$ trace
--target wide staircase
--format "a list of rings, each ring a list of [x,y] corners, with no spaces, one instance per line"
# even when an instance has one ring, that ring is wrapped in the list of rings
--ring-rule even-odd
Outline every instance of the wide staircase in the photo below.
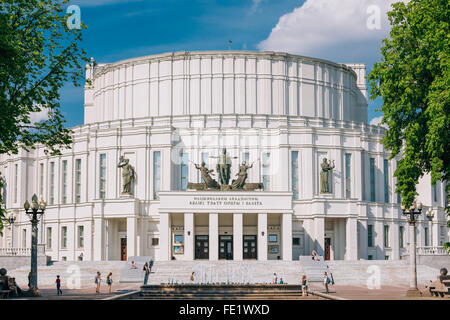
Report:
[[[113,276],[112,277],[114,282],[118,283],[119,281],[121,270],[125,267],[126,263],[125,261],[58,261],[45,266],[38,266],[38,287],[51,287],[55,286],[56,275],[60,275],[63,288],[70,288],[77,289],[78,285],[82,288],[95,286],[94,279],[99,270],[104,283],[109,272],[112,272]],[[13,270],[8,270],[8,275],[16,278],[16,281],[20,287],[27,288],[28,282],[28,275],[30,271],[30,266],[27,265]]]
[[[272,283],[275,274],[287,284],[299,284],[302,275],[306,275],[311,287],[322,287],[323,275],[325,271],[332,274],[336,285],[358,285],[365,286],[379,276],[379,285],[398,285],[405,286],[409,285],[409,264],[406,260],[392,261],[377,260],[369,261],[365,260],[355,261],[314,261],[309,257],[301,257],[300,261],[281,261],[277,260],[265,261],[204,261],[200,260],[190,261],[155,261],[147,284],[181,284],[185,283],[204,284],[215,284],[219,283],[232,284],[265,284]],[[143,283],[144,275],[142,268],[145,261],[149,261],[152,257],[134,257],[137,269],[130,269],[130,261],[79,261],[55,262],[49,265],[38,267],[38,283],[40,287],[53,287],[57,275],[61,276],[63,286],[67,289],[69,285],[73,287],[78,285],[82,288],[94,286],[94,277],[99,270],[105,283],[107,273],[112,272],[114,283],[133,286],[138,286]],[[439,273],[438,269],[423,265],[418,265],[418,285],[425,285],[431,280],[435,280]],[[29,265],[8,271],[8,275],[15,277],[19,286],[26,288],[28,281]],[[194,281],[189,280],[194,271]]]

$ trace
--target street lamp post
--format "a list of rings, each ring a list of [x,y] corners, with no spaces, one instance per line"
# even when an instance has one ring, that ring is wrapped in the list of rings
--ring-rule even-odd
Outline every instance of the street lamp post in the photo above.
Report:
[[[42,216],[44,213],[46,207],[46,203],[41,200],[38,204],[38,197],[34,194],[32,198],[31,211],[30,208],[30,204],[27,199],[24,206],[26,214],[30,215],[30,221],[32,225],[32,236],[31,259],[31,267],[30,288],[29,290],[32,295],[38,296],[39,294],[37,282],[37,250],[38,228],[37,226],[39,221],[38,215]]]
[[[11,227],[11,248],[14,248],[14,223],[16,219],[13,215],[11,216],[7,219],[7,221]]]
[[[417,203],[415,199],[413,205],[409,210],[402,207],[403,214],[407,217],[410,228],[410,287],[407,292],[405,296],[421,296],[421,292],[418,288],[417,283],[417,278],[416,255],[416,246],[415,229],[415,225],[417,221],[418,216],[421,214],[423,207],[422,203]]]

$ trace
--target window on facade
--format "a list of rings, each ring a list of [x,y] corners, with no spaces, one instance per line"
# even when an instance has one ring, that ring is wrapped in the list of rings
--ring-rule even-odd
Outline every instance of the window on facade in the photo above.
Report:
[[[400,248],[404,248],[404,228],[403,226],[399,226],[399,246]]]
[[[247,165],[248,163],[249,165],[249,152],[244,152],[242,155],[242,161],[245,161]]]
[[[400,192],[397,192],[397,203],[400,204],[401,204],[401,196]],[[396,161],[396,168],[398,168],[398,161]]]
[[[385,158],[383,162],[384,182],[384,200],[387,204],[389,201],[389,177],[388,160],[386,159]]]
[[[15,164],[14,181],[14,203],[17,203],[18,201],[18,164]]]
[[[370,201],[375,202],[375,160],[374,158],[370,158]]]
[[[66,249],[67,247],[67,227],[65,226],[64,225],[61,229],[61,247],[62,249]]]
[[[188,153],[181,153],[181,190],[186,190],[187,188],[189,171],[188,160],[189,160]]]
[[[100,199],[104,199],[106,194],[106,154],[101,154],[100,157],[100,174],[99,179],[100,177],[99,186],[99,197]]]
[[[373,256],[372,255],[368,255],[368,260],[373,260]]]
[[[84,246],[84,226],[78,226],[78,248],[83,248]]]
[[[368,240],[368,247],[373,247],[373,225],[369,225],[367,226]]]
[[[47,249],[51,249],[52,245],[52,229],[51,227],[47,227],[47,241],[46,245]]]
[[[54,162],[50,162],[50,172],[49,183],[50,193],[50,197],[49,201],[50,205],[53,205],[55,202],[55,192],[54,188],[55,184],[54,177],[55,179],[55,164]]]
[[[23,229],[22,234],[22,247],[25,248],[27,247],[27,230],[25,229]]]
[[[271,188],[270,169],[270,153],[263,153],[262,170],[262,179],[264,187],[264,190],[270,190]]]
[[[424,241],[425,239],[424,244],[425,246],[429,246],[429,231],[428,227],[425,227],[424,230],[424,239],[425,237]]]
[[[299,197],[299,175],[298,156],[298,151],[292,151],[291,157],[292,165],[291,164],[292,170],[292,185],[293,199],[298,201]]]
[[[437,183],[434,185],[432,185],[432,189],[433,201],[435,202],[439,201],[436,199],[438,198],[437,196],[438,192],[437,187]]]
[[[293,243],[291,243],[295,246],[300,246],[300,238],[295,237],[294,239],[293,237]]]
[[[384,247],[388,248],[390,247],[389,236],[389,227],[390,226],[386,225],[384,227]]]
[[[81,201],[81,159],[76,159],[75,162],[75,201],[76,203],[80,203]]]
[[[389,260],[389,256],[387,255],[385,255],[385,260]]]
[[[156,150],[153,154],[153,196],[154,200],[159,198],[159,193],[161,185],[161,152]]]
[[[67,160],[63,160],[62,163],[62,203],[65,204],[67,203]]]
[[[42,162],[40,165],[40,169],[39,186],[39,195],[43,195],[44,193],[44,165]]]
[[[159,244],[159,238],[152,238],[152,246],[158,246]]]
[[[350,153],[346,153],[345,156],[345,188],[346,198],[351,198],[351,155]]]

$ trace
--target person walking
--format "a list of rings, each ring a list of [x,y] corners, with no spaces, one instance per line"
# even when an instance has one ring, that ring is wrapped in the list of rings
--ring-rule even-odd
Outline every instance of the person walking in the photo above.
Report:
[[[150,274],[154,263],[153,259],[152,258],[149,263],[149,264]]]
[[[95,278],[96,289],[96,293],[100,293],[101,276],[101,273],[98,271],[97,270],[97,274]]]
[[[112,272],[110,272],[107,277],[106,282],[108,286],[108,293],[111,293],[113,279],[112,281]]]
[[[276,284],[278,283],[278,278],[276,273],[274,273],[273,276],[273,282],[271,283]]]
[[[324,276],[323,280],[325,288],[326,294],[330,293],[329,292],[329,287],[330,281],[331,283],[329,276],[328,278],[327,272],[324,272]]]
[[[191,282],[194,282],[194,272],[192,272],[190,278]]]
[[[308,296],[307,291],[307,280],[306,275],[303,275],[301,280],[302,296]]]
[[[150,269],[148,264],[146,261],[143,268],[144,274],[144,285],[147,285],[148,279],[150,273]]]
[[[61,284],[61,280],[59,275],[57,275],[56,278],[55,284],[56,282],[57,295],[61,295],[60,294],[62,295]]]

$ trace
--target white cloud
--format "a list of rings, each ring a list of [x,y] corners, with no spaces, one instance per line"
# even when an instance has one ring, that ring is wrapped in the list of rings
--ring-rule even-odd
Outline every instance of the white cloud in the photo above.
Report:
[[[385,124],[381,124],[381,122],[383,118],[383,116],[378,116],[380,117],[375,117],[371,119],[369,124],[372,125],[378,126],[379,125],[384,128],[387,129],[388,129],[388,126]]]
[[[391,4],[399,0],[308,0],[300,7],[295,9],[291,12],[281,16],[277,24],[272,30],[268,38],[258,45],[260,50],[281,51],[332,60],[338,62],[374,62],[377,58],[382,39],[388,35],[390,27],[386,12],[391,10]]]
[[[43,108],[42,109],[42,110],[38,112],[34,112],[30,113],[29,119],[32,124],[34,123],[43,121],[48,120],[49,117],[48,114],[49,109]]]

